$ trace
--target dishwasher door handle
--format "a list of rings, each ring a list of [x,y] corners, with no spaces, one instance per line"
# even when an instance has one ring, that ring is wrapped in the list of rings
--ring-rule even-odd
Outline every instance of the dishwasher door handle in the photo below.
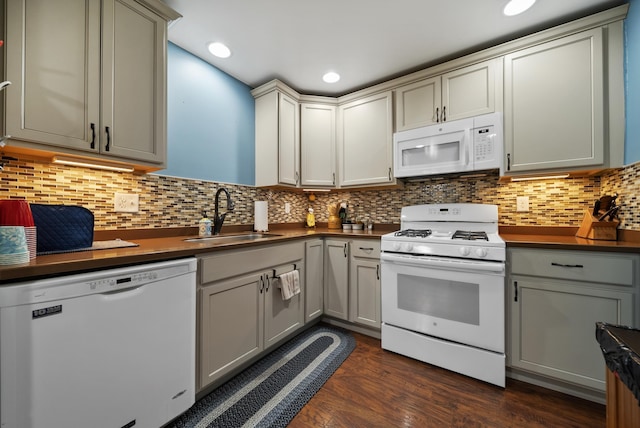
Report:
[[[136,297],[143,293],[144,286],[138,286],[134,287],[113,290],[101,293],[99,294],[106,300],[119,300],[131,298]]]

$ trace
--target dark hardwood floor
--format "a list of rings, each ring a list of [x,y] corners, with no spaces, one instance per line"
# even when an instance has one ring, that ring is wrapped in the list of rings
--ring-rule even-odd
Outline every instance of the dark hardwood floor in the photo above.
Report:
[[[580,427],[605,427],[605,406],[511,379],[507,379],[507,389],[501,388],[405,357],[381,349],[379,340],[353,332],[357,342],[356,348],[352,353],[320,390],[294,418],[289,427],[490,427]]]

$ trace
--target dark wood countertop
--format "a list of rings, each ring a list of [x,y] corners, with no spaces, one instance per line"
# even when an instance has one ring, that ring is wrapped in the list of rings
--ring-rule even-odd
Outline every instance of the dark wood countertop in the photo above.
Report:
[[[640,253],[640,232],[636,231],[618,230],[618,241],[592,240],[574,236],[578,228],[568,227],[535,227],[501,226],[499,231],[500,235],[506,243],[508,247],[521,247],[534,248],[613,252],[636,253]]]
[[[331,237],[377,239],[392,229],[382,226],[371,231],[345,231],[325,228],[309,229],[288,226],[275,228],[268,233],[273,236],[249,241],[241,241],[229,243],[218,243],[214,241],[185,242],[185,239],[197,237],[197,228],[158,229],[127,231],[115,231],[95,232],[94,240],[121,239],[136,243],[138,247],[132,247],[75,252],[38,256],[28,263],[4,266],[0,266],[0,284],[7,285],[27,280],[96,270],[194,256],[210,252],[264,245],[268,245],[315,237]],[[251,231],[244,226],[223,232],[223,235]]]
[[[325,226],[314,229],[307,229],[298,225],[274,225],[269,233],[280,235],[251,241],[242,241],[230,243],[218,243],[214,241],[192,242],[185,242],[185,239],[196,237],[197,228],[184,228],[96,231],[95,240],[108,240],[118,238],[140,244],[135,247],[76,252],[39,256],[28,263],[8,266],[0,266],[0,284],[7,285],[22,281],[50,276],[54,276],[194,256],[210,252],[264,245],[268,245],[315,237],[324,237],[378,239],[384,234],[399,229],[398,225],[376,225],[373,231],[344,231],[337,229],[329,229]],[[565,227],[531,227],[505,226],[500,228],[500,235],[505,241],[508,247],[516,247],[640,253],[640,231],[619,231],[618,241],[597,241],[574,237],[577,228]],[[223,235],[251,231],[249,226],[225,227]]]

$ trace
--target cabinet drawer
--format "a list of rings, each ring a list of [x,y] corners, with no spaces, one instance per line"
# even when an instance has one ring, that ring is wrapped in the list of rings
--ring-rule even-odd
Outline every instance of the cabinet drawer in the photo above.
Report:
[[[353,257],[369,258],[374,259],[380,259],[381,245],[380,240],[366,240],[353,240],[351,243],[351,253]]]
[[[199,257],[199,283],[203,285],[211,282],[246,274],[264,269],[268,269],[278,265],[283,265],[291,263],[301,263],[304,253],[304,243],[300,242],[278,245],[270,245],[259,248],[247,250],[246,249],[223,251]]]
[[[510,249],[511,274],[515,274],[557,278],[589,282],[630,286],[633,285],[634,272],[637,268],[638,257],[630,254],[572,251],[530,249]]]

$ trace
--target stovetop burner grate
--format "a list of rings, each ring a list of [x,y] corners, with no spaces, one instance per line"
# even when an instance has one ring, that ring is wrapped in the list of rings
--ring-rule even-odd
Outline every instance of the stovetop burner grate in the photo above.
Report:
[[[417,229],[408,229],[404,230],[400,230],[402,231],[395,232],[395,236],[404,237],[419,237],[424,238],[429,236],[433,232],[429,229],[425,229],[421,230]]]
[[[473,240],[484,240],[489,241],[489,239],[486,232],[482,231],[457,231],[453,234],[452,239]]]

